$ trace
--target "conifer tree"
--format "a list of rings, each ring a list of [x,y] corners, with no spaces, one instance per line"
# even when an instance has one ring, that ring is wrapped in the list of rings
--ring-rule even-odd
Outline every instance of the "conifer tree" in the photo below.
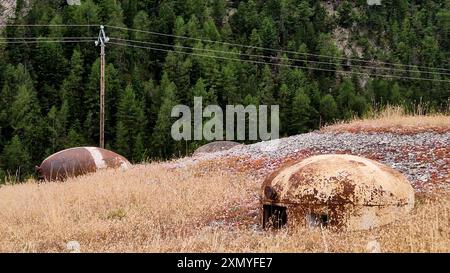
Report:
[[[43,111],[48,112],[52,105],[60,103],[60,96],[59,96],[56,88],[59,87],[64,78],[67,73],[67,62],[63,54],[63,49],[61,43],[40,43],[37,47],[34,57],[35,62],[33,66],[35,72],[38,79],[36,87],[40,95],[41,104]]]
[[[223,19],[227,13],[226,6],[227,4],[225,0],[217,0],[212,2],[212,14],[211,14],[214,19],[216,25],[220,27],[221,25],[222,27]]]
[[[261,82],[259,85],[260,90],[259,97],[260,104],[271,105],[274,103],[274,99],[273,95],[274,91],[274,83],[272,78],[272,74],[268,65],[265,65],[262,72],[262,77]]]
[[[298,89],[292,103],[292,115],[290,118],[291,120],[290,125],[291,123],[290,130],[290,134],[297,134],[307,132],[311,127],[310,121],[311,113],[310,99],[303,89]]]
[[[74,122],[74,120],[83,116],[83,71],[83,61],[81,53],[79,50],[75,49],[73,52],[70,62],[70,70],[69,74],[62,84],[61,92],[61,100],[67,102],[68,112],[68,122]]]
[[[145,126],[145,118],[142,103],[137,100],[135,93],[131,85],[128,85],[123,93],[118,107],[117,118],[116,143],[117,151],[124,156],[133,160],[134,161],[138,161],[142,159],[143,155],[143,144],[142,136]]]
[[[18,135],[23,143],[29,150],[30,155],[34,160],[38,160],[45,152],[41,149],[42,145],[46,143],[44,135],[45,125],[44,119],[42,119],[38,101],[34,90],[26,88],[26,85],[20,85],[17,89],[17,94],[11,106],[11,110],[10,123],[12,126],[14,134]]]
[[[158,116],[154,131],[152,138],[153,142],[153,146],[156,152],[156,155],[163,158],[166,158],[173,155],[173,141],[171,141],[171,129],[172,123],[171,112],[173,107],[177,104],[175,95],[176,91],[176,87],[174,83],[170,82],[164,86],[161,86],[163,95],[162,98],[162,103],[158,113]]]
[[[87,142],[84,136],[80,131],[79,126],[80,128],[79,124],[75,123],[68,131],[66,140],[64,146],[65,149],[75,147],[86,146]]]
[[[9,175],[15,178],[19,181],[23,179],[26,175],[30,173],[32,168],[31,159],[26,149],[26,147],[21,141],[19,135],[14,135],[10,142],[5,146],[1,155],[1,166],[4,171],[4,174]]]
[[[322,121],[322,122],[326,124],[331,122],[338,117],[338,110],[337,105],[333,97],[329,94],[327,94],[321,99],[320,104],[320,113]]]

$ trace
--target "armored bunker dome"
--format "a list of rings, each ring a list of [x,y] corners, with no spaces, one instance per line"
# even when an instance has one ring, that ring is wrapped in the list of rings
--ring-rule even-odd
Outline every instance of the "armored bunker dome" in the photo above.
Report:
[[[351,230],[367,229],[387,224],[408,214],[414,205],[414,193],[413,189],[405,177],[396,170],[372,160],[352,155],[317,155],[283,167],[275,172],[265,180],[262,187],[263,227],[280,227],[288,223],[293,222],[310,226],[328,226]]]
[[[108,150],[95,147],[76,147],[74,148],[66,149],[51,155],[44,160],[41,165],[36,167],[37,172],[40,180],[45,180],[49,181],[56,180],[63,180],[67,178],[85,174],[101,169],[110,168],[119,168],[126,169],[131,166],[130,162],[122,156]]]
[[[193,155],[197,155],[203,153],[210,153],[228,150],[238,145],[242,145],[240,143],[231,141],[215,141],[204,145],[196,149],[196,150]]]

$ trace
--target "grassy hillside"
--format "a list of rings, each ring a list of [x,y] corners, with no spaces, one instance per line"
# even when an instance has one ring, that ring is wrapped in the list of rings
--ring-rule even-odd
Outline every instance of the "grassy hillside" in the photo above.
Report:
[[[423,192],[417,187],[415,208],[409,216],[394,223],[372,230],[350,232],[302,228],[293,226],[279,231],[262,231],[260,223],[260,207],[259,203],[260,185],[263,178],[252,166],[259,164],[257,158],[250,162],[224,157],[212,159],[198,157],[178,161],[142,164],[126,171],[108,170],[68,180],[67,182],[38,184],[33,180],[17,185],[0,186],[0,252],[66,252],[65,244],[73,239],[81,243],[81,252],[291,252],[366,252],[368,241],[378,241],[382,252],[450,252],[450,196],[449,189],[437,187],[430,191]],[[388,119],[358,121],[358,125],[368,126],[377,125],[395,127],[411,124],[441,125],[448,117],[392,117]],[[447,122],[437,135],[443,136],[450,134]],[[444,185],[450,180],[449,171],[445,169],[448,178],[435,182]],[[403,151],[399,150],[392,153],[400,156]],[[353,125],[347,124],[343,133]],[[447,153],[442,160],[450,160]],[[428,182],[432,184],[435,178],[431,177]],[[407,149],[408,153],[414,153],[413,149]],[[356,135],[366,133],[354,131]]]
[[[323,127],[321,130],[327,132],[386,132],[403,133],[436,132],[446,132],[450,131],[450,115],[446,114],[433,114],[425,115],[417,113],[413,113],[411,114],[405,113],[405,109],[401,107],[386,107],[383,111],[372,113],[367,115],[366,118],[357,118],[346,121],[338,122],[332,125]]]
[[[33,182],[0,188],[0,252],[66,252],[65,244],[73,239],[81,243],[81,252],[297,252],[365,252],[367,243],[372,240],[379,241],[382,252],[450,252],[450,226],[449,222],[450,194],[446,193],[417,197],[416,206],[411,215],[393,224],[369,231],[349,232],[323,231],[294,227],[275,232],[261,230],[258,214],[259,206],[253,196],[259,192],[258,182],[241,175],[232,175],[221,172],[206,172],[197,168],[186,170],[168,170],[155,164],[140,166],[125,173],[107,171],[88,176],[70,180],[62,184],[51,183],[40,185]]]
[[[359,116],[389,104],[402,106],[411,111],[421,102],[430,113],[448,110],[449,95],[449,58],[450,2],[441,0],[425,1],[412,0],[382,1],[382,6],[368,6],[367,1],[259,0],[208,1],[190,0],[82,0],[80,6],[69,6],[65,1],[43,0],[0,1],[7,16],[1,16],[0,21],[9,25],[0,28],[0,184],[7,175],[17,176],[21,181],[33,175],[34,167],[49,155],[68,147],[99,145],[99,87],[100,71],[99,48],[94,45],[102,23],[110,40],[106,48],[106,106],[105,145],[135,163],[148,159],[167,159],[190,153],[206,141],[175,141],[170,138],[170,129],[175,119],[170,117],[170,109],[178,103],[193,107],[193,96],[203,96],[203,105],[274,105],[280,105],[280,135],[284,137],[316,130],[326,124]]]

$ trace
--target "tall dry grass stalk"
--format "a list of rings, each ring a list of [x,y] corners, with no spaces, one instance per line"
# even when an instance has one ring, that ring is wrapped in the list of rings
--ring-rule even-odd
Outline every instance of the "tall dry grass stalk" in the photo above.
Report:
[[[341,131],[356,132],[360,131],[379,132],[389,132],[408,133],[410,132],[415,133],[425,131],[433,131],[446,132],[450,131],[450,115],[446,114],[432,114],[424,115],[419,113],[424,112],[418,110],[417,113],[408,114],[403,107],[397,106],[388,106],[381,111],[368,113],[365,118],[354,118],[348,121],[341,121],[329,126],[322,128],[322,131],[330,131],[337,132]]]
[[[260,182],[249,177],[216,171],[206,171],[198,167],[181,168],[169,170],[158,164],[138,165],[129,171],[108,170],[69,180],[63,183],[50,183],[38,184],[32,181],[22,184],[0,187],[0,252],[66,252],[66,243],[73,240],[80,243],[81,252],[325,252],[364,252],[368,241],[376,239],[380,244],[382,252],[450,252],[450,225],[449,221],[450,193],[443,193],[432,198],[419,198],[414,212],[407,218],[390,225],[369,231],[349,232],[338,232],[327,230],[315,230],[299,227],[291,227],[278,231],[261,231],[259,223],[259,205],[257,196]]]

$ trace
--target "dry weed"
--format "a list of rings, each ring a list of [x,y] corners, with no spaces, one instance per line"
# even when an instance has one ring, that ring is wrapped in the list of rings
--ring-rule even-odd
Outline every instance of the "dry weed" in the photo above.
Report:
[[[158,164],[139,165],[128,171],[113,170],[101,171],[91,175],[70,179],[63,183],[50,183],[38,184],[32,181],[22,184],[0,187],[0,252],[65,252],[67,242],[75,240],[80,243],[82,252],[326,252],[364,252],[369,241],[378,240],[382,252],[450,252],[450,225],[449,221],[450,193],[444,193],[431,197],[419,197],[414,212],[407,218],[387,226],[368,231],[348,232],[323,231],[297,227],[291,227],[278,231],[264,231],[260,229],[258,213],[259,207],[257,196],[260,182],[248,176],[211,170],[206,172],[200,167],[181,168],[169,170]]]

